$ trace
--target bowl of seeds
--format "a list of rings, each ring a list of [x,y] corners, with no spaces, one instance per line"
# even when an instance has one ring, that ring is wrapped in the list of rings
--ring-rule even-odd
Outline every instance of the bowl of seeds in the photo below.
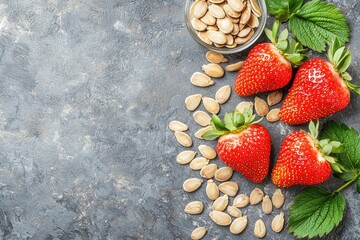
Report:
[[[185,20],[187,28],[192,37],[200,44],[210,50],[225,54],[231,54],[240,52],[246,49],[254,43],[261,35],[265,28],[267,17],[267,12],[265,0],[187,0],[185,8]]]

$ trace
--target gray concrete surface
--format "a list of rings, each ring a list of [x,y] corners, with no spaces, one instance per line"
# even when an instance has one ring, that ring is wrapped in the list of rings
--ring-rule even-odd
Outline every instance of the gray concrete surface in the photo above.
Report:
[[[189,239],[190,232],[197,226],[205,226],[210,230],[205,239],[224,239],[234,238],[226,228],[213,225],[208,216],[210,204],[204,194],[204,186],[193,194],[184,193],[180,187],[185,179],[199,175],[188,168],[177,164],[174,157],[184,149],[177,144],[167,125],[170,120],[177,119],[189,123],[191,135],[197,130],[190,113],[184,109],[183,100],[187,95],[198,92],[211,97],[219,87],[233,82],[235,74],[227,74],[224,79],[216,81],[215,86],[207,89],[197,89],[189,83],[189,78],[205,61],[204,55],[206,51],[191,38],[184,25],[183,12],[185,1],[177,0],[166,1],[84,0],[0,0],[0,238],[6,240],[25,239],[29,240],[106,239]],[[360,36],[360,4],[355,0],[336,0],[337,5],[346,13],[352,28],[352,40],[351,49],[354,55],[350,72],[358,83],[360,58],[358,40]],[[359,196],[352,187],[344,191],[347,201],[347,212],[344,225],[331,235],[333,239],[358,239],[360,235],[360,218],[358,214]],[[344,111],[330,118],[341,120],[360,131],[360,98],[353,97],[351,106]],[[252,225],[261,216],[270,227],[271,216],[263,216],[259,206],[246,208],[243,212],[249,216],[249,225],[244,234],[235,238],[254,239]],[[273,138],[274,160],[280,143],[292,129],[282,123],[268,125]],[[249,193],[256,185],[271,194],[275,188],[267,178],[263,184],[252,184],[236,173],[232,179],[240,184],[240,192]],[[197,198],[206,202],[204,213],[199,216],[189,216],[182,213],[186,203]],[[277,236],[269,229],[266,239],[293,239],[286,230]],[[221,113],[231,110],[241,99],[234,95],[222,109]],[[286,190],[286,210],[300,187]],[[340,184],[333,179],[323,186],[333,188]],[[231,57],[243,60],[245,53]],[[202,142],[195,140],[193,150]],[[222,165],[218,159],[213,161]]]

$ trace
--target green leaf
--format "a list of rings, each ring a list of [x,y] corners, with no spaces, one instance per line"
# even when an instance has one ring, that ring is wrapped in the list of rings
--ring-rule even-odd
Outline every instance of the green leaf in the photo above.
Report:
[[[279,35],[278,40],[281,41],[287,41],[287,40],[289,33],[287,29],[285,28]]]
[[[227,129],[222,121],[217,115],[213,114],[212,117],[211,122],[213,127],[216,128],[216,129],[221,131],[222,130],[226,131]]]
[[[214,130],[210,130],[204,133],[201,137],[206,140],[214,140],[219,137],[227,133],[227,131],[220,131],[216,129],[212,129]]]
[[[343,173],[335,172],[334,171],[333,176],[340,179],[344,181],[348,181],[352,179],[356,176],[356,174],[351,172],[345,172]]]
[[[340,165],[336,163],[332,163],[331,166],[333,171],[336,172],[333,174],[335,177],[335,173],[336,173],[342,174],[340,173],[344,172],[342,171]]]
[[[239,111],[235,110],[233,113],[233,122],[236,127],[239,127],[243,125],[244,123],[244,118],[243,113],[242,115]]]
[[[321,237],[330,232],[333,228],[339,224],[343,217],[345,206],[345,200],[341,193],[337,192],[333,193],[328,192],[325,190],[315,187],[307,188],[296,197],[290,208],[289,215],[290,215],[289,222],[289,232],[300,238],[307,237],[311,238],[316,237]]]
[[[233,120],[233,112],[229,113],[225,113],[224,119],[225,125],[225,126],[228,130],[233,131],[237,129],[237,128],[234,123]]]
[[[360,193],[360,178],[359,178],[356,183],[356,188],[358,193]]]
[[[303,4],[303,0],[266,0],[267,9],[271,15],[273,15],[282,22],[284,22],[288,20],[291,15],[291,13],[294,13],[298,11],[302,5]]]
[[[352,55],[350,54],[346,56],[345,57],[339,64],[338,69],[338,70],[340,73],[344,73],[347,70],[351,63],[352,59]]]
[[[360,95],[360,86],[356,84],[352,83],[348,81],[345,81],[345,83],[351,92],[357,95]]]
[[[355,172],[360,171],[360,137],[358,133],[355,129],[349,127],[344,124],[333,121],[328,121],[330,122],[325,123],[323,127],[321,135],[321,139],[330,139],[333,141],[337,141],[342,143],[342,153],[332,153],[337,159],[337,163],[344,167],[348,171]]]
[[[345,17],[335,5],[317,0],[308,2],[300,8],[298,12],[291,17],[289,23],[289,29],[296,38],[304,45],[314,50],[321,52],[325,50],[327,44],[332,43],[334,38],[337,37],[341,45],[342,45],[349,41],[349,35],[350,29]]]
[[[347,81],[351,81],[352,79],[352,78],[349,73],[345,72],[341,74],[342,78]]]
[[[276,39],[274,37],[273,39],[272,32],[270,29],[266,28],[264,30],[266,35],[268,38],[272,43],[276,43]]]

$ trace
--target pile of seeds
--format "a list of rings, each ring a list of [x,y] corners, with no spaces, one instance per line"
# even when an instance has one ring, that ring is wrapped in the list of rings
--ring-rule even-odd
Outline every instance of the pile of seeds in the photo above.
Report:
[[[187,179],[183,184],[183,190],[189,193],[194,192],[199,189],[204,182],[206,182],[206,196],[212,202],[211,207],[212,210],[209,215],[210,219],[220,226],[229,226],[230,233],[239,234],[244,231],[248,223],[247,216],[243,216],[241,209],[251,205],[256,205],[262,202],[261,207],[264,214],[271,214],[273,211],[273,207],[279,209],[284,205],[285,198],[280,189],[275,190],[271,198],[260,189],[256,188],[251,192],[249,196],[244,193],[238,194],[239,188],[238,184],[230,180],[234,172],[232,168],[227,166],[219,168],[217,164],[209,162],[216,158],[217,154],[214,148],[207,145],[202,144],[198,146],[198,151],[202,156],[197,156],[198,152],[190,150],[184,150],[177,155],[176,160],[181,165],[189,165],[190,169],[198,171],[200,176]],[[202,127],[194,133],[195,137],[200,139],[204,132],[213,128],[210,126],[211,118],[209,114],[217,114],[220,110],[220,106],[228,101],[231,95],[231,87],[227,84],[216,91],[215,98],[206,97],[201,94],[195,94],[188,96],[185,100],[185,106],[190,111],[194,111],[193,116],[195,122]],[[220,63],[225,63],[229,61],[221,54],[209,51],[205,54],[209,64],[203,65],[202,69],[205,73],[198,72],[193,74],[191,78],[191,83],[196,86],[201,87],[207,87],[215,84],[212,78],[218,78],[223,77],[225,72]],[[255,108],[256,113],[260,116],[265,116],[269,122],[274,122],[278,120],[278,109],[273,109],[269,111],[269,107],[278,104],[282,99],[282,91],[277,91],[269,93],[266,101],[256,96],[254,102],[246,101],[241,102],[235,107],[238,111],[243,112],[245,108]],[[185,132],[190,128],[187,125],[179,121],[175,120],[169,123],[169,128],[173,131],[178,143],[185,147],[191,147],[193,144],[192,138]],[[194,215],[203,213],[204,205],[201,201],[194,201],[187,204],[184,208],[185,213]],[[284,213],[282,212],[273,218],[271,228],[275,233],[279,233],[284,227]],[[253,230],[255,236],[262,239],[266,234],[266,226],[260,218],[255,224]],[[198,227],[191,234],[191,239],[200,239],[206,234],[207,230],[205,227]],[[243,61],[225,66],[226,71],[238,71],[242,67]],[[207,112],[199,110],[195,111],[199,106],[202,102]]]
[[[258,0],[197,0],[190,6],[190,21],[192,26],[201,40],[207,44],[211,45],[213,44],[217,47],[235,48],[237,46],[245,43],[250,40],[254,33],[254,29],[259,26],[259,18],[261,15],[261,8],[259,7]]]

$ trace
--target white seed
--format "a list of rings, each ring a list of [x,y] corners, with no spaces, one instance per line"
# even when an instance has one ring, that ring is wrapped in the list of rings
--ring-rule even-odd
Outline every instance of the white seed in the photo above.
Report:
[[[204,31],[207,27],[207,25],[203,22],[196,18],[194,18],[191,20],[191,24],[194,29],[198,31]]]
[[[206,112],[202,111],[196,111],[195,113],[194,111],[193,117],[196,123],[200,125],[201,126],[205,126],[203,127],[210,125],[211,121],[211,117]]]
[[[261,15],[261,10],[258,4],[258,1],[256,0],[249,0],[250,2],[251,9],[252,11],[255,15],[255,16],[260,17]]]
[[[228,182],[221,183],[218,187],[221,192],[229,196],[235,196],[237,193],[239,189],[238,185],[237,183],[232,181],[228,181]]]
[[[206,59],[211,63],[219,63],[228,62],[228,59],[224,58],[224,56],[222,54],[211,51],[208,51],[206,54]]]
[[[239,234],[244,231],[245,227],[246,228],[248,222],[247,217],[248,216],[242,216],[244,217],[239,217],[234,220],[230,226],[230,232],[234,234]]]
[[[217,224],[221,226],[227,226],[231,224],[231,217],[227,214],[223,212],[217,211],[211,211],[209,215],[212,220]]]
[[[216,24],[216,18],[214,18],[208,11],[200,20],[207,25],[211,26],[212,25]]]
[[[239,33],[240,29],[239,30],[239,25],[235,23],[233,23],[234,27],[233,26],[233,31],[230,33],[235,36]]]
[[[207,5],[205,1],[196,1],[198,2],[194,2],[193,15],[196,18],[200,18],[204,16],[206,14],[208,6]]]
[[[209,113],[216,114],[220,111],[220,106],[218,102],[212,98],[207,97],[203,97],[202,100],[205,108]]]
[[[255,109],[256,113],[260,116],[266,116],[269,111],[269,108],[265,100],[262,99],[258,97],[255,97]]]
[[[218,78],[219,78],[223,77],[224,73],[224,69],[218,64],[212,63],[208,63],[210,64],[203,65],[201,68],[205,73],[211,77]]]
[[[174,136],[175,134],[176,139],[178,142],[180,144],[185,147],[191,147],[192,145],[192,141],[191,137],[187,134],[183,132],[177,131],[175,131]]]
[[[193,170],[200,170],[205,166],[208,164],[209,160],[203,157],[196,157],[198,158],[194,158],[190,163],[189,167]]]
[[[226,44],[227,40],[227,39],[224,33],[223,33],[219,31],[212,30],[208,30],[207,33],[208,38],[213,42],[217,44]]]
[[[215,174],[215,179],[218,181],[223,182],[228,180],[232,177],[233,173],[233,169],[230,167],[222,167],[216,171]]]
[[[176,131],[184,131],[188,130],[188,126],[185,124],[179,121],[174,121],[176,120],[172,121],[169,124],[170,131],[171,130],[175,132]]]
[[[273,207],[271,200],[267,194],[263,199],[262,202],[262,209],[265,215],[266,214],[271,214],[272,210],[272,205]]]
[[[239,26],[240,32],[243,28],[244,30],[244,26],[245,28],[246,24],[241,24],[240,22]]]
[[[253,14],[251,14],[249,21],[247,23],[248,26],[252,28],[255,28],[259,26],[259,21],[257,17]]]
[[[261,238],[265,237],[266,233],[266,228],[264,222],[260,219],[256,221],[254,229],[254,233],[257,238]]]
[[[185,180],[183,184],[183,187],[184,191],[189,192],[193,192],[195,191],[202,185],[203,181],[202,179],[196,178],[192,178]]]
[[[226,45],[232,45],[234,42],[234,37],[230,34],[228,34],[226,35],[227,39]]]
[[[218,168],[219,167],[215,164],[211,164],[204,166],[200,171],[200,175],[205,178],[208,179],[212,178],[213,177],[215,173]]]
[[[218,48],[222,48],[226,46],[226,44],[220,44],[214,43],[214,45]],[[224,36],[226,37],[226,35]],[[227,39],[228,38],[226,38],[226,39]]]
[[[278,108],[270,110],[266,116],[266,119],[270,122],[275,122],[279,120],[280,118],[279,114],[280,110],[281,109]]]
[[[205,235],[207,231],[208,230],[204,227],[199,227],[195,229],[194,229],[191,234],[191,239],[194,240],[198,240],[202,239]]]
[[[285,197],[281,191],[280,189],[276,189],[272,197],[272,202],[274,207],[278,209],[282,207],[285,201]]]
[[[251,32],[252,28],[248,27],[246,27],[239,32],[238,37],[244,38],[245,37]]]
[[[240,113],[244,113],[245,108],[246,109],[248,109],[252,110],[254,105],[254,103],[253,102],[249,102],[243,101],[244,102],[240,102],[236,107],[236,108]]]
[[[198,131],[194,133],[194,136],[199,139],[203,139],[202,137],[204,133],[209,131],[213,129],[213,128],[212,126],[209,126],[202,128],[198,130]]]
[[[213,4],[209,6],[208,5],[208,10],[210,14],[214,17],[219,19],[220,17],[220,19],[225,17],[225,13],[223,9],[218,5],[214,4]]]
[[[187,164],[191,162],[194,158],[196,154],[196,152],[194,151],[188,150],[180,152],[177,156],[176,159],[176,161],[180,164]]]
[[[202,156],[208,159],[213,159],[215,158],[217,154],[215,150],[211,147],[206,145],[199,145],[199,147],[198,148]]]
[[[264,196],[264,194],[262,190],[258,188],[256,188],[251,192],[250,197],[250,204],[253,205],[257,204],[261,201]]]
[[[268,94],[267,98],[267,102],[269,106],[272,106],[277,104],[282,101],[283,96],[283,92],[280,90],[276,90],[278,91],[274,91]]]
[[[235,198],[233,202],[233,206],[236,207],[242,208],[245,207],[249,204],[249,198],[248,196],[244,194],[241,194],[239,195]]]
[[[217,26],[215,25],[210,25],[212,26],[208,26],[207,28],[208,32],[210,30],[218,31],[219,30]]]
[[[246,24],[249,20],[251,16],[251,6],[250,8],[249,4],[247,4],[246,8],[242,13],[240,19],[240,23],[242,24]]]
[[[184,212],[188,214],[192,214],[194,215],[202,213],[203,209],[203,203],[199,201],[195,201],[188,203],[185,208],[184,211]]]
[[[208,0],[209,2],[219,4],[225,1],[226,0]]]
[[[202,94],[195,94],[188,96],[185,100],[185,104],[186,108],[190,111],[193,111],[200,105],[202,97]]]
[[[232,206],[228,206],[227,208],[227,212],[232,216],[236,218],[238,218],[242,216],[242,214],[241,210],[236,207]]]
[[[244,3],[240,0],[228,0],[228,3],[233,10],[234,11],[238,12],[242,12],[244,8]]]
[[[225,4],[223,7],[224,10],[227,15],[233,18],[239,18],[241,14],[240,12],[237,12],[232,9],[229,4]]]
[[[192,76],[190,80],[193,85],[200,87],[206,87],[210,86],[214,84],[214,81],[208,76],[204,74],[199,72],[195,72]]]
[[[238,44],[234,42],[234,44],[230,45],[226,45],[227,48],[235,48],[237,45]]]
[[[220,193],[218,187],[214,181],[212,180],[208,180],[207,183],[206,189],[206,193],[207,197],[211,200],[216,200],[219,196]]]
[[[223,196],[222,196],[218,198],[213,202],[212,209],[216,211],[224,211],[226,208],[228,204],[228,197],[229,196],[225,195]]]
[[[284,222],[285,222],[284,218],[284,214],[282,211],[281,213],[275,216],[272,222],[272,230],[277,233],[281,232],[284,226]]]
[[[199,38],[205,43],[209,45],[212,45],[213,42],[208,38],[208,35],[206,31],[202,32],[198,32],[198,31],[196,32]],[[208,31],[210,29],[208,28],[212,26],[209,26],[207,28]]]
[[[224,34],[228,34],[232,32],[233,30],[233,22],[229,19],[231,18],[226,17],[222,19],[218,19],[216,23],[220,31],[224,33]]]
[[[254,34],[254,30],[252,28],[250,32],[246,37],[242,38],[240,37],[236,37],[235,39],[235,42],[240,45],[241,44],[243,44],[250,40],[251,38]]]
[[[215,95],[215,99],[219,104],[223,104],[227,102],[229,99],[231,95],[231,89],[230,85],[225,85],[227,86],[224,86],[217,90],[217,91]]]
[[[244,61],[240,61],[233,64],[230,64],[225,67],[225,70],[229,72],[239,71],[242,67],[244,63]]]

